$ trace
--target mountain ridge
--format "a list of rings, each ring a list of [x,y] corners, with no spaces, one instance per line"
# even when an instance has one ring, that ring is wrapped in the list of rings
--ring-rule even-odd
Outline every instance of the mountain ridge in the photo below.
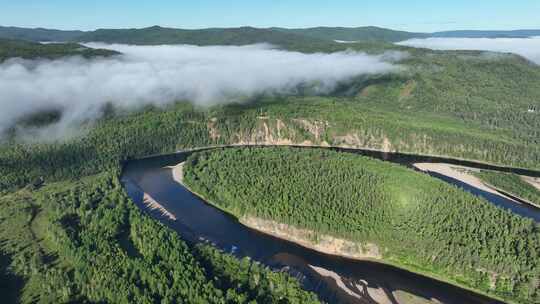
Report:
[[[114,43],[151,44],[178,44],[215,45],[219,44],[232,45],[239,45],[263,42],[292,44],[294,39],[300,43],[308,41],[312,43],[333,43],[337,40],[364,42],[381,42],[392,43],[414,38],[520,38],[540,36],[540,29],[502,30],[466,30],[444,31],[430,33],[412,32],[391,29],[374,26],[352,27],[329,27],[325,26],[302,28],[288,28],[278,27],[260,28],[248,26],[224,28],[183,29],[155,25],[149,27],[112,29],[102,28],[90,31],[70,30],[61,30],[41,28],[30,28],[7,26],[0,26],[0,38],[27,40],[37,42],[81,42],[96,41]]]

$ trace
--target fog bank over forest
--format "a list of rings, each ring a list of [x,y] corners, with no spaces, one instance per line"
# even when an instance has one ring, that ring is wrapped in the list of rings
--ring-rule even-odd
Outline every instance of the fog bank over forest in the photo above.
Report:
[[[150,104],[161,106],[180,100],[190,100],[199,105],[209,105],[225,102],[232,96],[247,96],[264,92],[279,93],[290,93],[303,84],[312,85],[315,92],[323,93],[332,90],[338,83],[359,75],[379,74],[397,72],[401,67],[395,63],[407,54],[398,52],[391,52],[380,55],[371,55],[350,51],[327,54],[307,54],[279,50],[270,45],[264,44],[244,46],[214,46],[202,47],[185,45],[139,46],[112,44],[88,43],[87,46],[119,51],[123,55],[104,58],[88,59],[73,57],[57,60],[32,60],[12,59],[0,64],[0,135],[20,118],[41,110],[60,109],[62,113],[59,122],[45,129],[33,130],[31,137],[46,135],[48,139],[57,139],[75,131],[81,122],[91,121],[101,117],[104,106],[110,103],[120,109],[131,110]]]
[[[432,38],[412,39],[397,43],[399,45],[438,50],[477,50],[499,52],[519,54],[537,64],[540,64],[540,37],[532,37],[530,38]]]

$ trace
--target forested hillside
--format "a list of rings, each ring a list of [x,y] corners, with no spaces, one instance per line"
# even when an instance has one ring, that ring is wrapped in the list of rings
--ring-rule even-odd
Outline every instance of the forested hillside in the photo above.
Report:
[[[0,39],[0,63],[7,59],[17,57],[27,59],[36,59],[40,58],[47,59],[56,59],[68,56],[81,56],[87,58],[101,56],[109,56],[118,54],[117,52],[109,50],[97,49],[86,47],[76,43],[62,43],[44,44],[24,41],[20,40]]]
[[[352,154],[316,149],[278,148],[231,148],[192,154],[184,167],[184,181],[190,188],[208,198],[210,202],[240,218],[253,217],[276,221],[323,234],[354,241],[361,247],[375,244],[385,261],[418,271],[444,278],[465,286],[520,303],[540,303],[539,283],[540,267],[540,227],[531,220],[514,215],[455,187],[433,178],[400,166]]]
[[[273,28],[280,31],[298,34],[310,37],[332,41],[338,40],[350,42],[352,41],[375,42],[398,42],[413,38],[421,38],[428,37],[430,34],[420,33],[416,33],[392,30],[378,27],[368,26],[366,27],[349,28],[343,27],[319,27],[299,29]]]
[[[40,189],[28,188],[0,197],[0,250],[10,256],[12,261],[8,271],[12,275],[9,279],[12,284],[18,281],[12,278],[20,278],[20,283],[8,291],[19,297],[21,303],[164,303],[318,303],[316,296],[300,289],[298,282],[283,273],[276,273],[246,259],[241,261],[205,245],[189,246],[173,231],[142,213],[127,197],[114,171],[77,180],[48,185]]]
[[[85,135],[71,140],[53,143],[28,144],[19,141],[15,130],[0,148],[0,167],[4,173],[0,178],[1,189],[23,186],[40,176],[55,180],[99,173],[103,169],[114,167],[120,161],[132,157],[175,151],[179,148],[220,144],[243,143],[273,144],[286,143],[345,146],[424,154],[443,155],[518,167],[540,169],[540,115],[526,111],[529,105],[540,99],[540,69],[516,56],[486,57],[476,52],[429,52],[420,50],[401,62],[403,73],[387,76],[361,77],[343,85],[327,96],[262,96],[249,98],[242,104],[219,105],[207,108],[194,107],[186,102],[159,109],[151,107],[143,111],[116,117],[113,113],[95,125],[84,125]]]

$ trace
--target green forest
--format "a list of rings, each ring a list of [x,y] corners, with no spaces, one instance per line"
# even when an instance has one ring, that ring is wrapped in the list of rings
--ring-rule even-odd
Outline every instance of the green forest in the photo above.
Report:
[[[241,219],[248,216],[272,220],[323,234],[354,241],[359,244],[374,243],[379,247],[386,262],[423,273],[448,279],[457,284],[519,303],[540,303],[539,283],[540,275],[540,227],[531,220],[513,214],[446,183],[404,167],[358,155],[322,149],[275,148],[229,148],[196,153],[189,157],[184,168],[184,182],[194,191],[201,194],[214,204]]]
[[[226,255],[207,245],[188,246],[176,233],[143,213],[127,197],[115,173],[111,172],[83,178],[78,181],[54,183],[38,189],[30,187],[0,197],[0,249],[10,257],[10,263],[3,265],[2,272],[10,274],[9,283],[14,284],[1,295],[6,302],[35,303],[278,303],[317,303],[317,297],[313,294],[303,291],[296,280],[283,273],[274,272],[247,259],[242,260]]]

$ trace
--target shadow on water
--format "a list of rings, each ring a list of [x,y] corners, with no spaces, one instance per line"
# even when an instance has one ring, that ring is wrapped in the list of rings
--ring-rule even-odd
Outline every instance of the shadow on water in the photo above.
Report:
[[[21,277],[12,273],[9,269],[12,261],[10,256],[0,251],[0,294],[4,303],[19,303],[25,281],[24,278]]]
[[[192,152],[184,152],[171,155],[155,157],[129,162],[125,164],[122,178],[126,191],[138,206],[176,231],[187,241],[193,243],[205,242],[240,258],[247,257],[260,262],[276,270],[286,271],[300,280],[306,289],[316,292],[320,298],[329,303],[378,303],[367,290],[380,294],[386,303],[405,303],[399,295],[407,294],[408,299],[415,298],[425,301],[434,300],[443,303],[480,303],[502,303],[479,294],[433,279],[391,266],[375,262],[354,260],[325,254],[259,232],[243,226],[233,217],[208,204],[193,194],[173,179],[172,170],[164,167],[176,164],[185,160]],[[144,193],[148,194],[176,217],[177,221],[172,221],[165,217],[158,211],[149,209],[143,202]],[[493,197],[456,180],[445,180],[491,201]],[[506,203],[493,200],[495,205],[519,211]],[[400,157],[398,163],[409,164],[411,160],[405,161]],[[326,270],[324,275],[316,271],[316,268]],[[378,157],[370,151],[369,156]]]

